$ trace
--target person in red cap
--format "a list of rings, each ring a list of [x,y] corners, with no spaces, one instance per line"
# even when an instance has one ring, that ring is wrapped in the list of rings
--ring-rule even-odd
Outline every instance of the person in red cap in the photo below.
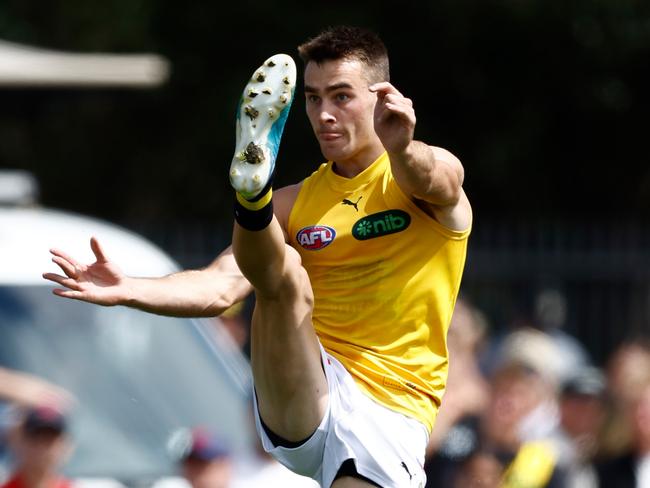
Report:
[[[232,474],[232,463],[230,452],[223,442],[212,432],[202,428],[194,428],[191,433],[191,437],[185,453],[181,456],[180,463],[181,470],[183,475],[193,488],[226,488],[230,485]]]
[[[72,482],[60,474],[59,469],[67,458],[71,450],[71,443],[67,433],[67,421],[63,412],[55,408],[47,406],[40,406],[26,410],[16,428],[11,434],[9,441],[10,448],[16,461],[14,471],[1,488],[71,488]]]

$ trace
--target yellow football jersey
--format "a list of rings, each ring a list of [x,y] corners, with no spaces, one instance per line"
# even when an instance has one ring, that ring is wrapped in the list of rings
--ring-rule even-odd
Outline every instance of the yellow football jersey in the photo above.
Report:
[[[446,338],[464,267],[469,229],[461,232],[449,230],[430,217],[402,192],[392,176],[388,155],[384,153],[369,167],[354,178],[344,178],[334,173],[331,161],[323,165],[304,181],[289,218],[288,227],[291,243],[300,253],[314,292],[313,324],[324,348],[344,365],[362,390],[384,406],[419,420],[431,430],[445,387],[448,367]]]

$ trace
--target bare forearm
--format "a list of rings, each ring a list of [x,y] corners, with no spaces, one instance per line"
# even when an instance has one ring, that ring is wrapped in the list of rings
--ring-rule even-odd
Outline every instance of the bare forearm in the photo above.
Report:
[[[392,172],[399,186],[406,194],[438,206],[447,206],[455,204],[460,198],[464,174],[462,166],[456,157],[442,148],[434,148],[418,141],[412,141],[405,150],[398,153],[389,153]]]
[[[210,317],[219,315],[233,304],[241,300],[251,292],[251,286],[239,274],[215,273],[205,270],[189,270],[159,278],[127,278],[125,284],[125,295],[121,304],[148,312],[162,315],[182,317]]]
[[[228,248],[207,267],[200,270],[189,270],[154,279],[142,278],[127,278],[124,287],[126,294],[123,304],[152,313],[183,317],[209,317],[219,315],[232,305],[242,300],[252,291],[252,287],[240,271],[235,261],[231,248]]]
[[[58,406],[63,406],[70,403],[73,400],[71,394],[62,388],[50,383],[43,379],[24,372],[21,372],[0,367],[0,399],[5,400],[23,405],[30,405],[37,406],[45,404],[54,404]]]
[[[230,247],[225,250],[206,268],[193,271],[185,271],[158,278],[134,278],[126,276],[115,263],[109,260],[98,240],[94,236],[91,240],[91,248],[97,260],[90,264],[82,264],[59,249],[52,249],[53,260],[62,270],[64,274],[50,273],[43,273],[44,278],[60,286],[53,290],[53,294],[66,298],[84,301],[104,306],[123,305],[158,314],[185,317],[201,317],[218,315],[233,304],[245,298],[251,292],[252,288],[237,266]]]

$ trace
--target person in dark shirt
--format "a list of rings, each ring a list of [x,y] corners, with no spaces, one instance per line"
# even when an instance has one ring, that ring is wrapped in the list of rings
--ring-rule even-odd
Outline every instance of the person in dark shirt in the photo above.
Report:
[[[633,442],[630,450],[622,455],[602,463],[597,466],[598,475],[600,486],[605,487],[628,488],[644,488],[650,486],[650,380],[640,391],[638,395],[629,405],[628,413],[631,423],[633,435]]]

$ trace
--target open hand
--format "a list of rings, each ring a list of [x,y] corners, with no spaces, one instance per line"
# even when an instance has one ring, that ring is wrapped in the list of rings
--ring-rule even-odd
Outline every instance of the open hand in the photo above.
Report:
[[[109,261],[97,239],[93,236],[90,241],[91,248],[96,258],[95,262],[89,265],[81,264],[65,253],[56,249],[49,250],[53,256],[52,261],[60,267],[64,274],[44,273],[42,277],[65,287],[53,289],[53,293],[62,297],[80,300],[102,305],[115,305],[123,303],[127,295],[126,290],[126,277],[117,266]]]

